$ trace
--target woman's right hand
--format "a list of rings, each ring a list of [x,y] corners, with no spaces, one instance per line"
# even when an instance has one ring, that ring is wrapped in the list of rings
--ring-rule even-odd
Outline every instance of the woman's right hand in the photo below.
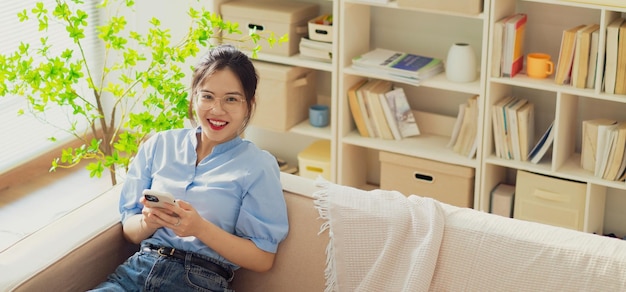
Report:
[[[139,202],[145,206],[142,210],[142,220],[148,228],[157,229],[169,225],[176,224],[180,218],[179,218],[177,214],[165,208],[155,207],[151,208],[146,205],[146,199],[142,196]]]

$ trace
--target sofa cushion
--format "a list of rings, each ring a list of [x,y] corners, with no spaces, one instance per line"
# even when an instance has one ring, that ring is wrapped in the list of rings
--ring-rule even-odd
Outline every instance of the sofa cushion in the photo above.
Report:
[[[443,239],[433,280],[430,291],[626,291],[626,241],[543,224],[519,220],[473,210],[442,204],[446,214],[446,222]]]

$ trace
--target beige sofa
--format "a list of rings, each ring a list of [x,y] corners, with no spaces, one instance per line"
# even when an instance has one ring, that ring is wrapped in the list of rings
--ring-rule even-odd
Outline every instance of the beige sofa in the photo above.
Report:
[[[620,240],[496,216],[468,209],[444,206],[446,217],[444,235],[433,278],[431,291],[481,291],[546,290],[550,287],[570,287],[568,283],[578,282],[582,279],[594,285],[580,286],[580,291],[601,283],[602,291],[626,291],[626,243]],[[119,187],[114,187],[110,191],[22,241],[0,255],[0,291],[84,291],[99,283],[121,262],[138,248],[122,240],[117,204]],[[291,227],[289,237],[280,245],[274,268],[267,273],[255,273],[243,270],[237,270],[233,285],[237,291],[324,291],[325,286],[326,248],[329,241],[328,231],[318,234],[322,223],[311,196],[318,189],[313,181],[285,174],[283,180]]]
[[[23,240],[0,254],[0,291],[85,291],[103,281],[114,268],[139,248],[125,241],[122,236],[117,207],[120,186],[118,185],[101,196]],[[291,192],[285,189],[285,195],[291,227],[288,238],[280,245],[273,269],[261,274],[243,270],[237,271],[232,287],[238,291],[323,291],[325,284],[324,276],[325,258],[324,252],[328,241],[327,232],[319,235],[321,220],[313,204],[311,194],[316,190],[313,181],[294,176],[288,175],[284,178],[292,184]]]

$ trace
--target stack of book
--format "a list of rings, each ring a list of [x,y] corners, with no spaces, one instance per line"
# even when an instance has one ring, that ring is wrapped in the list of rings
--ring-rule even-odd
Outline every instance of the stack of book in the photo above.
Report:
[[[395,88],[391,81],[381,80],[361,80],[352,86],[348,91],[348,98],[350,109],[358,131],[361,136],[365,137],[400,140],[409,137],[421,134],[403,89],[399,87]]]
[[[531,149],[534,145],[534,104],[523,98],[511,97],[507,97],[493,105],[492,116],[494,142],[497,156],[504,159],[523,161],[531,160],[535,157],[530,154],[539,150]]]
[[[471,158],[475,156],[477,149],[478,135],[478,116],[479,110],[478,99],[478,95],[477,95],[470,98],[467,103],[459,105],[459,109],[456,120],[448,147],[452,147],[453,151],[464,156]]]
[[[492,55],[492,62],[491,73],[492,77],[513,77],[521,71],[523,67],[524,57],[523,53],[524,49],[524,44],[525,30],[527,19],[527,15],[522,13],[512,15],[508,16],[496,22],[494,28],[494,43]]]
[[[399,80],[405,82],[417,83],[421,80],[427,79],[444,71],[443,62],[441,59],[385,49],[377,48],[373,50],[353,58],[352,63],[353,68],[364,71],[380,74],[385,74],[387,78]]]
[[[299,46],[299,51],[301,56],[304,57],[314,59],[320,61],[327,62],[331,62],[332,58],[332,43],[312,40],[306,37],[302,37]]]
[[[595,176],[608,180],[620,181],[626,179],[626,122],[619,122],[609,119],[594,119],[583,121],[583,132],[581,152],[581,165],[584,169],[592,171]]]
[[[597,24],[580,24],[563,31],[555,77],[555,83],[562,85],[569,84],[577,88],[594,88],[595,84],[597,67],[599,40],[599,30],[600,26]]]
[[[290,166],[284,159],[277,157],[276,158],[277,162],[279,166],[280,171],[283,172],[291,174],[296,174],[298,173],[298,169],[299,168]]]

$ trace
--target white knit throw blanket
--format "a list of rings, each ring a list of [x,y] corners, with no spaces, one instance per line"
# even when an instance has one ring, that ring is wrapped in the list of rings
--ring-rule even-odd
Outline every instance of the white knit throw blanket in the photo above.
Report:
[[[381,190],[365,191],[349,187],[337,185],[318,178],[317,184],[324,188],[315,193],[315,203],[320,215],[325,221],[320,232],[329,230],[330,241],[327,248],[326,285],[326,292],[337,291],[428,291],[432,279],[443,234],[445,216],[440,205],[432,199],[415,196],[407,197],[398,192]]]

